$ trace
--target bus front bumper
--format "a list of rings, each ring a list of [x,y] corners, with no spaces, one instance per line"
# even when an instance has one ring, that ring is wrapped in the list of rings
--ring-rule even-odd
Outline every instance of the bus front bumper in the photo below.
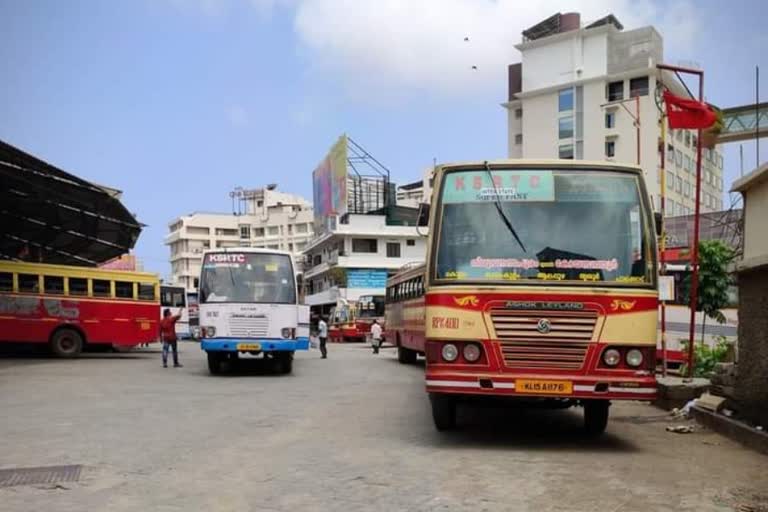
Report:
[[[309,346],[309,338],[285,339],[250,339],[228,338],[213,338],[211,339],[202,339],[200,344],[203,351],[210,352],[270,352],[287,351],[308,350]]]
[[[574,376],[530,374],[513,375],[505,374],[469,374],[461,372],[428,372],[426,378],[426,391],[431,393],[517,397],[533,398],[583,399],[635,400],[650,401],[657,399],[657,384],[653,375],[635,378],[614,378],[603,376]],[[551,392],[552,386],[557,389],[556,393]]]

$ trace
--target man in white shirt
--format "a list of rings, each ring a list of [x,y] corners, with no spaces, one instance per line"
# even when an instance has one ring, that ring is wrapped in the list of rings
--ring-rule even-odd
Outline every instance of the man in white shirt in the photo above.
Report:
[[[382,329],[379,323],[374,319],[370,329],[372,341],[373,354],[378,354],[382,339]]]
[[[328,333],[328,329],[327,324],[323,316],[320,317],[318,324],[318,334],[321,354],[323,359],[327,358],[327,352],[326,345]]]

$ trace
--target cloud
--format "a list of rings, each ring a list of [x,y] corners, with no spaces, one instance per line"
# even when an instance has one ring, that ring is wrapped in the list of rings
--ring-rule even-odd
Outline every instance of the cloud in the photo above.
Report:
[[[240,105],[232,105],[227,108],[226,112],[226,116],[229,122],[234,126],[238,127],[247,125],[249,121],[248,113],[244,107]]]
[[[481,91],[498,90],[505,82],[507,64],[519,61],[519,54],[513,46],[521,41],[521,31],[557,12],[579,11],[584,23],[613,12],[628,30],[652,23],[665,37],[665,54],[685,55],[696,32],[697,22],[692,4],[684,1],[661,7],[648,0],[584,0],[564,5],[562,1],[540,0],[297,0],[294,27],[301,45],[306,48],[312,67],[332,79],[338,79],[346,90],[361,98],[421,91],[446,96],[469,96]]]

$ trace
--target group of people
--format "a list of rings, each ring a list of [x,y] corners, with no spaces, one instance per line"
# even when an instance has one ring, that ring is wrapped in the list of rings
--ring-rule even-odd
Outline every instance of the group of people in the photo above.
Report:
[[[320,316],[318,323],[318,330],[319,348],[321,352],[321,358],[326,359],[327,357],[327,349],[328,327],[325,316]],[[371,335],[371,343],[374,354],[378,354],[382,343],[383,335],[383,331],[381,326],[375,318],[372,323],[370,331]]]

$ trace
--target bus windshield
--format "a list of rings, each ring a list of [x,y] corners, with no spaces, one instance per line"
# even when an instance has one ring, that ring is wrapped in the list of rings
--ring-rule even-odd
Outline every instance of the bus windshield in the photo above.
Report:
[[[287,255],[264,253],[242,253],[229,252],[225,253],[207,253],[205,259],[201,274],[199,290],[199,303],[220,303],[224,302],[296,304],[295,280],[291,258]]]
[[[440,196],[442,209],[434,275],[437,280],[456,281],[514,281],[521,280],[545,282],[607,282],[649,286],[654,270],[650,252],[652,248],[650,217],[643,208],[639,178],[631,174],[607,171],[495,169],[491,172],[483,170],[446,172]],[[509,225],[514,227],[521,243],[515,240]]]

